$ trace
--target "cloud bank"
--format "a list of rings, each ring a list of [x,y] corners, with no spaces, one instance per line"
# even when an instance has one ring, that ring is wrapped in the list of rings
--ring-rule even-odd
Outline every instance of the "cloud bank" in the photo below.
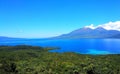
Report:
[[[95,26],[92,24],[88,26],[84,26],[87,28],[95,29],[99,27],[101,27],[107,30],[116,30],[120,31],[120,21],[114,21],[116,22],[111,22],[103,24],[96,26]]]

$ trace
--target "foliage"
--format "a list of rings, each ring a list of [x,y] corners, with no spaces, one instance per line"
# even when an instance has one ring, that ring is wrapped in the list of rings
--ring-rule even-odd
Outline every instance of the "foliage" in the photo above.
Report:
[[[0,46],[0,73],[3,74],[120,74],[120,56],[119,54],[113,55],[89,55],[77,54],[69,52],[65,53],[51,53],[47,51],[53,49],[51,48],[46,48],[34,46],[20,45],[18,46]]]

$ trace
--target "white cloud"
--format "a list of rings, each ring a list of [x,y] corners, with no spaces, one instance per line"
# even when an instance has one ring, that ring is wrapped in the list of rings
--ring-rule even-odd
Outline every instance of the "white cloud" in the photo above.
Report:
[[[95,26],[92,24],[88,26],[85,26],[85,28],[89,28],[94,29],[100,27],[101,27],[107,30],[116,30],[120,31],[120,21],[115,21],[117,22],[111,22],[103,24],[96,26]]]
[[[88,26],[85,26],[85,28],[89,28],[93,29],[97,28],[92,24]]]

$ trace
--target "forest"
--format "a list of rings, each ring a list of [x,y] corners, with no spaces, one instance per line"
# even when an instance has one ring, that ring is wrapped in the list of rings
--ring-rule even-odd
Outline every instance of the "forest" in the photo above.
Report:
[[[26,45],[18,45],[16,46],[0,46],[0,74],[120,74],[120,54],[116,54],[102,55],[95,55],[79,54],[70,52],[62,53],[55,53],[49,52],[47,51],[51,50],[55,48],[45,47],[32,46]]]

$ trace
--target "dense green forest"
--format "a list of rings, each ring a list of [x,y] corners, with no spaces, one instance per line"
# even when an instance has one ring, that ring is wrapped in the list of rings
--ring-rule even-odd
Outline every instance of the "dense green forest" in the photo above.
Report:
[[[86,55],[73,53],[69,52],[65,53],[52,53],[47,51],[52,49],[54,48],[50,48],[46,47],[46,48],[34,46],[19,45],[17,46],[0,46],[0,74],[120,74],[120,56],[119,54],[111,55]]]

